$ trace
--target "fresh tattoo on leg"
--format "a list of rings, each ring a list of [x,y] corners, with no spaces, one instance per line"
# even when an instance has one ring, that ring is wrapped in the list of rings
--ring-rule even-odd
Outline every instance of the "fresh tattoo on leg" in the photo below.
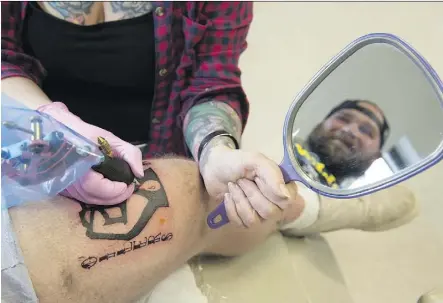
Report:
[[[152,11],[152,3],[147,1],[148,2],[123,1],[114,1],[110,2],[112,9],[113,13],[120,16],[119,19],[128,19],[138,17],[146,14]]]
[[[80,203],[82,209],[79,214],[82,224],[86,229],[86,235],[91,239],[122,240],[128,241],[136,237],[143,231],[159,207],[169,207],[169,204],[165,189],[157,175],[151,168],[145,170],[143,178],[139,179],[140,184],[134,193],[134,195],[127,200],[117,205],[103,206],[105,205],[92,205]],[[131,209],[137,209],[137,216],[128,221],[128,212]]]
[[[236,112],[228,105],[224,103],[216,101],[211,101],[192,107],[186,116],[184,123],[184,134],[186,143],[194,158],[197,160],[199,147],[203,139],[212,132],[220,130],[224,130],[233,135],[239,142],[241,136],[242,128],[242,124],[240,119]],[[228,138],[226,142],[233,141]]]
[[[41,2],[40,6],[50,8],[53,12],[57,13],[57,17],[73,23],[81,25],[85,25],[86,21],[86,16],[91,13],[91,8],[94,4],[94,2],[78,1],[74,2],[68,1],[67,2],[63,1],[52,1],[48,2]]]
[[[90,269],[97,264],[111,259],[120,256],[125,255],[133,251],[157,244],[157,243],[170,241],[173,237],[173,233],[163,233],[159,232],[157,234],[142,238],[140,241],[136,241],[136,240],[124,243],[120,249],[111,251],[99,256],[91,256],[85,257],[83,256],[78,258],[80,265],[83,269]]]

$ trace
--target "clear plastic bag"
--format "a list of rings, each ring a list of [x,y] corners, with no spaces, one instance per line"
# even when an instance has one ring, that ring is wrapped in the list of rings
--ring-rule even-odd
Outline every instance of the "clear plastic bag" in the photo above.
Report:
[[[46,114],[27,108],[22,104],[2,93],[1,100],[1,118],[2,122],[1,137],[1,146],[2,164],[1,168],[2,208],[7,208],[25,203],[38,201],[55,196],[81,177],[93,166],[102,162],[104,156],[97,145]]]

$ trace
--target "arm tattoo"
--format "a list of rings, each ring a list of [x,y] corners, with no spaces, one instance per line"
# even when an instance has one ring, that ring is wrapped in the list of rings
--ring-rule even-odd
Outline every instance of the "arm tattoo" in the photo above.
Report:
[[[216,101],[211,101],[192,107],[185,117],[184,126],[184,134],[186,143],[196,161],[198,156],[198,151],[200,144],[205,137],[211,133],[218,130],[224,130],[233,135],[239,142],[241,136],[242,128],[242,124],[240,119],[236,112],[228,105],[224,103]]]
[[[86,229],[86,235],[91,239],[122,240],[128,241],[139,235],[144,229],[158,208],[163,207],[170,207],[165,190],[156,173],[149,167],[144,173],[144,177],[138,180],[140,184],[133,194],[143,198],[133,197],[117,205],[103,206],[105,205],[92,205],[80,203],[82,209],[79,214],[82,224]],[[137,216],[132,222],[128,222],[128,209],[132,205],[139,209],[142,202],[142,209]],[[116,223],[120,225],[117,234],[115,227]],[[117,212],[119,216],[112,216]],[[101,226],[100,222],[104,222]],[[102,217],[97,219],[100,215]]]
[[[49,2],[46,2],[49,6],[59,14],[61,18],[65,20],[76,24],[85,25],[85,16],[91,13],[91,8],[94,4],[94,2],[78,1],[73,2],[57,1],[53,1]]]
[[[110,2],[112,8],[112,12],[118,14],[122,14],[121,19],[128,19],[133,18],[144,15],[152,11],[152,3],[148,1],[144,2],[140,1],[141,2],[129,1],[112,1],[114,2]]]

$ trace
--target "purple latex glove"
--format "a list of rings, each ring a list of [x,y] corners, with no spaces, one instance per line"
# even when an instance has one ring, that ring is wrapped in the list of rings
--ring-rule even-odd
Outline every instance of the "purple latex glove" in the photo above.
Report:
[[[82,120],[70,112],[64,104],[60,102],[54,102],[38,108],[38,111],[47,114],[93,142],[97,142],[99,135],[107,140],[112,149],[114,157],[122,158],[129,164],[133,172],[136,177],[143,177],[142,155],[140,149],[127,142],[120,139],[111,133],[105,130],[87,123]],[[105,178],[102,174],[96,172],[91,169],[88,173],[60,194],[89,204],[110,205],[122,202],[130,197],[134,190],[134,183],[129,186],[122,182],[115,182]]]

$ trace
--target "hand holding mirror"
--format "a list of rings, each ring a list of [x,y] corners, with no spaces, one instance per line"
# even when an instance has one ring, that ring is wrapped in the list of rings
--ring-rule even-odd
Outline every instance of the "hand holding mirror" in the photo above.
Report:
[[[413,48],[396,36],[389,34],[370,34],[355,40],[330,61],[308,84],[295,99],[286,116],[283,134],[284,157],[280,167],[284,176],[285,182],[298,181],[322,195],[340,199],[362,196],[387,188],[414,176],[439,162],[443,157],[443,85],[435,71]],[[207,218],[208,225],[212,228],[218,228],[230,222],[223,202]]]

